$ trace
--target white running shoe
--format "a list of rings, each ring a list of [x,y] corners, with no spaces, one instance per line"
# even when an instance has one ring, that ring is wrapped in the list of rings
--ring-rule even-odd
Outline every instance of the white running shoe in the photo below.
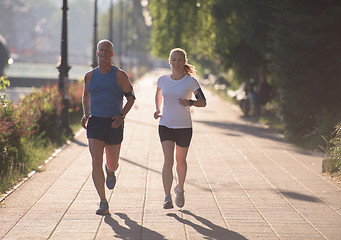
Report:
[[[184,190],[179,189],[178,186],[178,184],[174,189],[175,195],[176,193],[175,204],[180,208],[182,208],[184,206],[185,202],[184,194]]]

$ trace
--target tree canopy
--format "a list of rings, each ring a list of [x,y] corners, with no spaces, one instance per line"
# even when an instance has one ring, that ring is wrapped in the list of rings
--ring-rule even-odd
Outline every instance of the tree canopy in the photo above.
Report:
[[[251,77],[256,78],[262,72],[273,79],[272,84],[276,85],[278,89],[281,112],[288,133],[296,137],[306,138],[312,136],[329,135],[335,125],[341,118],[340,112],[341,106],[341,44],[341,2],[337,0],[317,0],[313,1],[305,0],[300,1],[292,0],[209,0],[205,1],[197,0],[149,0],[149,8],[153,21],[151,35],[151,50],[156,56],[167,57],[170,49],[177,47],[184,48],[199,68],[223,72],[233,70],[237,81],[243,81]]]

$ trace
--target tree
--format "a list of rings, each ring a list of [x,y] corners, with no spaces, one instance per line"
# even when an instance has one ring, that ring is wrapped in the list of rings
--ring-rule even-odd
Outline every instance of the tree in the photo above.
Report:
[[[284,1],[276,0],[270,2],[273,15],[273,21],[271,25],[271,53],[270,58],[272,65],[272,70],[275,74],[280,91],[280,106],[286,128],[289,134],[296,138],[305,139],[315,136],[321,139],[320,135],[329,135],[331,130],[341,118],[340,112],[341,106],[341,64],[340,60],[341,52],[340,44],[341,40],[340,28],[341,24],[341,2],[336,0],[321,0],[311,1],[307,0],[301,1],[290,0]]]
[[[212,14],[216,21],[216,41],[215,52],[219,55],[225,70],[233,68],[237,74],[245,80],[247,78],[254,77],[258,74],[258,70],[261,66],[265,70],[267,64],[266,55],[268,51],[267,45],[268,23],[269,14],[265,0],[261,0],[257,1],[249,0],[240,1],[236,0],[218,0],[214,2],[212,9]]]
[[[151,50],[154,55],[165,58],[167,57],[171,49],[178,47],[184,48],[189,55],[193,51],[197,41],[197,33],[198,27],[197,23],[198,17],[198,13],[197,1],[191,0],[164,0],[160,1],[156,0],[150,0],[148,7],[153,19],[153,23],[151,33]]]
[[[164,0],[160,1],[152,0],[149,4],[149,9],[153,18],[153,26],[151,36],[151,40],[152,52],[158,56],[167,56],[169,50],[175,47],[183,47],[189,54],[194,56],[195,61],[202,64],[202,69],[208,65],[215,66],[221,66],[222,70],[227,72],[232,67],[238,74],[244,78],[254,77],[260,67],[266,68],[266,60],[267,48],[266,42],[268,27],[266,23],[269,15],[266,7],[265,0],[257,1],[247,0],[243,1],[233,0],[210,0],[204,1],[182,0]]]

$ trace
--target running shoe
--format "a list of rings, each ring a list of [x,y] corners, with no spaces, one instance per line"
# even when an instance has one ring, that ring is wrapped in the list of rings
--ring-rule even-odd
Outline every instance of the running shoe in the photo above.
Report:
[[[173,208],[173,204],[172,201],[171,196],[166,196],[163,204],[163,208],[166,209],[171,209]]]
[[[110,171],[107,166],[108,165],[105,165],[105,169],[107,174],[106,181],[106,185],[108,188],[108,189],[112,190],[114,187],[116,183],[116,179],[115,172],[110,172]]]
[[[103,216],[109,213],[109,206],[107,201],[105,200],[101,200],[100,205],[99,203],[99,208],[96,212],[97,215],[101,215]]]
[[[180,208],[182,208],[184,206],[185,202],[184,194],[184,190],[179,189],[178,186],[178,184],[174,189],[175,195],[176,193],[175,204]]]

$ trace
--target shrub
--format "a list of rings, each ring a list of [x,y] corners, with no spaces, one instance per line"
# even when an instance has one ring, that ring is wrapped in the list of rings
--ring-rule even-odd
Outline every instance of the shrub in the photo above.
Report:
[[[0,171],[0,179],[2,184],[6,179],[11,177],[19,172],[26,173],[27,154],[25,154],[25,148],[23,145],[23,137],[26,137],[28,132],[26,127],[23,123],[19,121],[18,115],[16,110],[16,106],[10,103],[4,103],[0,105]]]
[[[47,139],[53,141],[58,137],[58,116],[60,115],[62,106],[61,103],[62,99],[58,91],[57,85],[50,87],[44,87],[38,91],[27,95],[20,101],[19,106],[20,112],[20,116],[21,121],[26,123],[28,118],[29,123],[27,124],[32,132],[32,136],[38,136],[42,135]]]
[[[79,81],[74,83],[69,86],[69,103],[70,109],[69,107],[70,118],[77,117],[78,117],[79,114],[82,113],[82,103],[81,101],[83,93],[83,82],[81,81]],[[80,119],[77,120],[80,121]]]
[[[327,143],[327,147],[326,151],[327,157],[323,161],[322,168],[323,172],[336,173],[340,175],[341,173],[341,122],[336,126],[336,130],[334,132],[334,137],[328,142]]]
[[[59,145],[64,144],[67,138],[64,132],[60,130],[60,116],[62,108],[62,98],[56,85],[51,87],[44,87],[25,96],[18,104],[14,104],[7,101],[2,101],[0,105],[0,192],[6,191],[15,181],[37,167],[44,161],[46,156],[43,152],[47,153]],[[81,102],[82,88],[80,83],[70,84],[69,90],[70,94],[70,115],[79,116],[81,111]],[[79,118],[75,121],[79,122]]]

